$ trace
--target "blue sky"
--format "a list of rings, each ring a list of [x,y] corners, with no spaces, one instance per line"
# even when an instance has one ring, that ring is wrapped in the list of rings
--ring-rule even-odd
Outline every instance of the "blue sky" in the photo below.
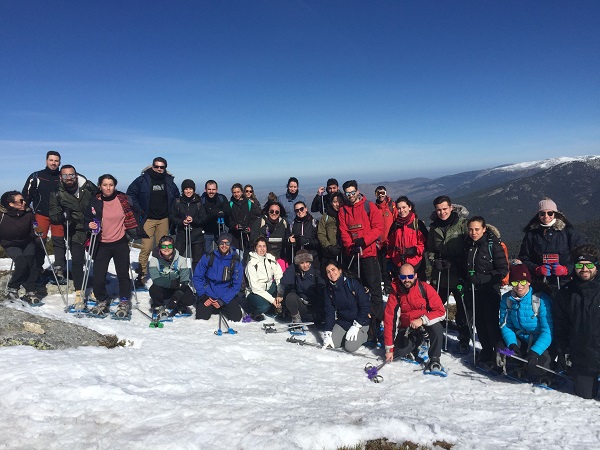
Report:
[[[0,190],[20,189],[29,173],[44,167],[45,152],[53,148],[91,180],[108,171],[118,177],[122,190],[157,155],[166,157],[178,183],[188,177],[202,185],[207,178],[217,179],[223,192],[235,181],[283,188],[289,175],[300,178],[300,187],[314,186],[330,177],[373,181],[442,175],[471,169],[558,156],[600,154],[600,1],[296,1],[292,0],[250,1],[49,1],[3,0],[0,4],[0,150],[4,156],[6,170],[0,180]]]

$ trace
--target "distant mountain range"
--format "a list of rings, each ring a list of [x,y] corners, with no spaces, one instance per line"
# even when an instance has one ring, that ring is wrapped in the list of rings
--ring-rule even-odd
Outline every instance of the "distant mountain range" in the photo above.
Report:
[[[500,229],[504,241],[510,244],[511,253],[515,253],[523,235],[522,229],[535,214],[539,200],[546,196],[552,198],[571,223],[581,226],[592,243],[600,244],[600,232],[595,225],[600,219],[600,156],[584,156],[580,157],[565,157],[501,166],[489,169],[464,172],[435,179],[426,179],[422,178],[360,185],[360,190],[372,199],[375,186],[385,185],[389,195],[394,199],[401,195],[406,195],[416,203],[419,217],[429,224],[429,217],[433,209],[431,201],[439,195],[449,195],[454,203],[462,204],[470,211],[470,216],[480,215]]]

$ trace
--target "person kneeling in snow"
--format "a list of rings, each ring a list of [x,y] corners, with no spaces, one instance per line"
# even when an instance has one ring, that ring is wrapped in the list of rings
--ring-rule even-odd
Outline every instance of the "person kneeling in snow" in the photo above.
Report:
[[[165,317],[169,315],[168,309],[171,315],[180,314],[191,314],[190,306],[195,302],[195,296],[189,286],[191,274],[186,258],[182,257],[174,247],[174,240],[167,235],[161,238],[158,245],[153,251],[149,261],[149,275],[152,280],[152,285],[148,291],[151,298],[151,306],[159,318]]]
[[[510,275],[509,280],[513,290],[506,293],[501,297],[499,323],[504,345],[516,355],[527,359],[526,370],[528,378],[532,381],[536,380],[544,384],[550,384],[547,378],[548,372],[535,366],[549,367],[552,359],[548,350],[552,341],[553,321],[552,317],[551,300],[545,293],[540,292],[534,293],[531,287],[531,275],[527,267],[523,264],[518,264],[510,267]]]
[[[337,348],[343,346],[346,351],[354,352],[367,341],[370,321],[369,315],[371,308],[370,298],[362,284],[356,279],[347,277],[343,275],[341,263],[334,261],[330,261],[325,268],[329,280],[325,292],[325,330],[322,334],[324,350],[328,347]]]
[[[407,357],[414,359],[415,354],[426,333],[431,344],[428,351],[429,359],[426,369],[433,371],[444,371],[440,362],[443,334],[443,327],[441,323],[445,316],[445,310],[440,297],[432,286],[419,280],[413,266],[409,264],[405,264],[400,267],[399,275],[392,280],[392,291],[388,298],[384,316],[384,340],[386,352],[386,361],[391,362],[396,357]]]
[[[234,321],[240,321],[242,317],[242,311],[237,297],[240,292],[243,275],[243,267],[235,248],[231,247],[232,235],[228,233],[222,233],[217,240],[218,248],[210,253],[203,255],[194,272],[193,282],[198,298],[198,302],[196,306],[196,319],[208,320],[215,311],[221,313],[228,319]]]

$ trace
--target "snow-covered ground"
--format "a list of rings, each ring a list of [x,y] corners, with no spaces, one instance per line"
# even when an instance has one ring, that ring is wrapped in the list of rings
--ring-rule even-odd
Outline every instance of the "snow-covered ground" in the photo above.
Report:
[[[48,296],[42,308],[27,308],[34,313],[82,324],[101,332],[132,341],[130,346],[114,349],[84,347],[62,351],[40,351],[24,346],[0,348],[0,448],[39,449],[137,448],[184,449],[330,449],[384,436],[397,443],[407,440],[429,445],[440,439],[454,444],[456,449],[509,448],[600,448],[600,403],[596,400],[584,400],[569,394],[495,380],[474,372],[453,356],[443,354],[442,361],[450,373],[447,378],[422,375],[418,367],[398,361],[380,370],[386,381],[378,385],[368,380],[362,368],[370,359],[286,343],[287,333],[265,334],[260,323],[231,323],[239,334],[216,336],[218,316],[207,322],[186,318],[178,319],[161,329],[148,328],[148,319],[134,310],[131,322],[76,317],[64,313],[60,295]],[[148,293],[139,294],[140,304],[148,305]],[[1,260],[0,268],[8,269],[11,261]],[[310,332],[306,340],[317,341]]]

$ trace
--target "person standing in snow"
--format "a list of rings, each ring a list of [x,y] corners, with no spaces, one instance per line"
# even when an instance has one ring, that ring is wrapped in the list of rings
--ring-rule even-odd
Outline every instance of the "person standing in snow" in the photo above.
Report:
[[[330,261],[325,268],[328,279],[325,290],[324,302],[325,316],[325,327],[322,333],[323,349],[328,347],[335,348],[343,347],[347,352],[355,352],[368,340],[368,330],[370,322],[369,314],[371,309],[371,304],[369,296],[361,283],[356,279],[347,277],[343,274],[342,265],[336,261]]]
[[[286,215],[289,221],[293,221],[295,217],[294,207],[295,203],[300,201],[306,203],[305,197],[299,193],[299,184],[298,179],[294,177],[290,177],[287,183],[287,189],[285,193],[278,196],[278,200],[286,210]]]
[[[426,369],[439,372],[443,370],[440,360],[442,347],[443,333],[442,321],[445,316],[445,309],[440,297],[432,286],[419,280],[414,268],[411,264],[403,264],[399,270],[399,274],[392,279],[392,291],[388,298],[385,310],[384,323],[384,341],[386,353],[386,361],[391,362],[396,357],[406,357],[414,359],[422,341],[427,335],[430,343],[428,353],[429,359]]]
[[[385,186],[378,186],[375,190],[376,201],[375,203],[377,207],[381,212],[383,221],[383,227],[381,237],[381,244],[377,250],[377,258],[380,268],[382,280],[385,294],[389,294],[391,290],[391,280],[387,265],[387,261],[386,256],[388,252],[388,237],[390,229],[396,218],[398,213],[395,202],[388,196]]]
[[[600,310],[600,277],[598,277],[599,255],[598,249],[592,245],[584,245],[574,249],[572,255],[574,270],[574,277],[558,294],[553,304],[553,315],[555,326],[555,339],[558,356],[558,372],[567,370],[567,353],[572,364],[571,373],[573,377],[575,394],[583,398],[590,399],[596,397],[598,393],[598,378],[600,374]]]
[[[312,202],[310,211],[314,213],[319,212],[322,214],[325,214],[327,209],[328,204],[330,204],[332,196],[339,191],[339,185],[338,181],[334,178],[329,178],[327,181],[326,187],[320,186]]]
[[[532,276],[532,283],[536,291],[550,288],[552,298],[562,286],[566,285],[573,270],[573,262],[570,255],[571,250],[585,243],[583,239],[562,213],[558,211],[556,203],[549,198],[545,197],[538,204],[538,212],[529,222],[524,229],[525,235],[522,242],[518,258],[527,266]]]

